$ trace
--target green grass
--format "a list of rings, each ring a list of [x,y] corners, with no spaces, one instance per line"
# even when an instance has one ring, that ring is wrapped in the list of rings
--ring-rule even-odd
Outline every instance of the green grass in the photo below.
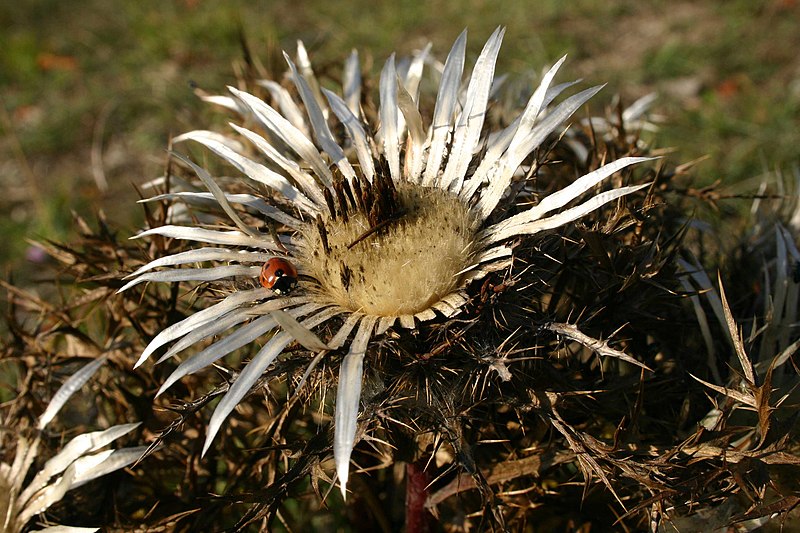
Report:
[[[609,102],[612,95],[620,92],[627,102],[656,89],[663,94],[657,108],[668,117],[657,139],[658,145],[678,147],[676,159],[689,160],[707,154],[712,157],[698,168],[698,181],[704,184],[721,177],[730,184],[770,169],[791,167],[799,158],[800,80],[793,51],[800,45],[800,8],[795,2],[774,0],[769,2],[619,2],[611,6],[598,0],[525,2],[371,2],[364,0],[341,3],[314,0],[307,2],[204,2],[193,0],[139,3],[93,0],[76,5],[44,0],[0,6],[0,102],[4,110],[0,128],[0,184],[7,193],[0,198],[0,229],[5,237],[0,262],[21,270],[27,237],[69,238],[71,209],[86,215],[101,207],[122,227],[135,228],[138,217],[133,186],[161,173],[168,136],[191,129],[208,127],[214,120],[192,94],[191,83],[215,92],[234,80],[231,65],[241,58],[240,31],[245,34],[254,53],[264,60],[280,48],[292,50],[296,39],[304,39],[315,63],[337,62],[355,46],[375,73],[389,52],[407,53],[430,41],[441,58],[462,28],[469,28],[472,57],[495,26],[502,24],[508,27],[498,69],[520,77],[569,52],[564,79],[581,76],[589,83],[610,82],[599,101]],[[93,167],[103,169],[110,190],[99,192],[92,177]],[[688,94],[675,90],[677,79],[695,83]],[[92,147],[104,155],[101,168],[91,157]]]

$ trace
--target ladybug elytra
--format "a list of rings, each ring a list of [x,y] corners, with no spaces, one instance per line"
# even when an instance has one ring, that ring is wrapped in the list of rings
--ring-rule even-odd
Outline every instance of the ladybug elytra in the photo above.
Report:
[[[297,283],[298,274],[296,269],[288,260],[278,257],[272,257],[263,266],[259,278],[261,285],[279,295],[285,295],[290,293]]]

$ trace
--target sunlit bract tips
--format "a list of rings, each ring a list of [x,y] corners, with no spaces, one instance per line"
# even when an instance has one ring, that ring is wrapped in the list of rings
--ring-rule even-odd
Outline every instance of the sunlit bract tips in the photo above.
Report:
[[[466,68],[466,31],[458,37],[443,64],[432,60],[429,47],[407,60],[387,59],[380,73],[376,112],[365,113],[359,58],[355,52],[345,62],[340,91],[321,88],[302,43],[293,59],[287,54],[288,83],[265,80],[258,84],[269,92],[267,101],[232,86],[226,95],[203,97],[240,115],[226,134],[197,129],[173,139],[177,148],[189,141],[202,145],[235,169],[238,179],[216,176],[178,153],[175,157],[202,181],[202,188],[173,180],[168,191],[143,201],[171,201],[173,224],[150,228],[135,238],[161,237],[192,242],[193,248],[157,258],[130,274],[122,291],[144,282],[184,282],[209,284],[219,296],[218,301],[159,332],[142,353],[137,366],[161,349],[159,363],[195,346],[201,347],[179,363],[158,394],[186,375],[204,369],[242,346],[259,346],[213,411],[203,450],[207,450],[226,418],[287,346],[296,341],[309,351],[341,357],[334,421],[334,457],[343,495],[356,436],[362,378],[372,342],[391,328],[412,330],[431,320],[461,313],[469,299],[469,284],[511,264],[515,242],[561,226],[648,185],[602,186],[611,175],[648,158],[626,157],[611,161],[537,201],[528,180],[539,166],[532,154],[565,129],[568,120],[602,87],[573,91],[574,83],[553,83],[564,57],[542,75],[539,84],[514,119],[502,127],[490,128],[486,117],[497,88],[495,66],[505,30],[499,28],[489,37],[470,69]],[[439,84],[434,99],[420,93],[420,82],[427,75]]]

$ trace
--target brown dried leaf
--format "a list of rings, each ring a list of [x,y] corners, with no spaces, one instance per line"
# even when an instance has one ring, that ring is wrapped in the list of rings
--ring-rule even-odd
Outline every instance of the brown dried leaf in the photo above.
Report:
[[[757,408],[758,402],[752,393],[746,394],[736,390],[712,384],[697,377],[690,373],[689,375],[696,380],[715,391],[728,397],[734,400],[754,408]]]
[[[726,297],[720,273],[718,271],[718,283],[720,290],[720,297],[723,307],[725,319],[733,342],[734,348],[741,364],[745,377],[750,385],[755,386],[756,382],[755,375],[752,363],[746,353],[744,347],[737,325],[733,316]]]
[[[591,337],[583,333],[574,324],[550,322],[545,328],[571,339],[592,350],[599,355],[614,357],[635,365],[652,372],[651,369],[639,361],[621,351],[609,347],[607,341],[602,341]]]

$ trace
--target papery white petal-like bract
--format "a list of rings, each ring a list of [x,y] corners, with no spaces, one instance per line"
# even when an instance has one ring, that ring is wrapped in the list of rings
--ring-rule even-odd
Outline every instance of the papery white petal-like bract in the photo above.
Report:
[[[349,473],[349,461],[355,442],[362,381],[364,357],[377,317],[371,316],[365,316],[362,320],[348,352],[341,364],[335,411],[334,457],[342,495],[346,500],[346,485]]]
[[[73,394],[79,390],[97,371],[107,360],[107,356],[101,356],[87,364],[73,374],[70,378],[65,381],[52,398],[44,412],[40,417],[36,427],[40,430],[45,428],[60,410]]]

